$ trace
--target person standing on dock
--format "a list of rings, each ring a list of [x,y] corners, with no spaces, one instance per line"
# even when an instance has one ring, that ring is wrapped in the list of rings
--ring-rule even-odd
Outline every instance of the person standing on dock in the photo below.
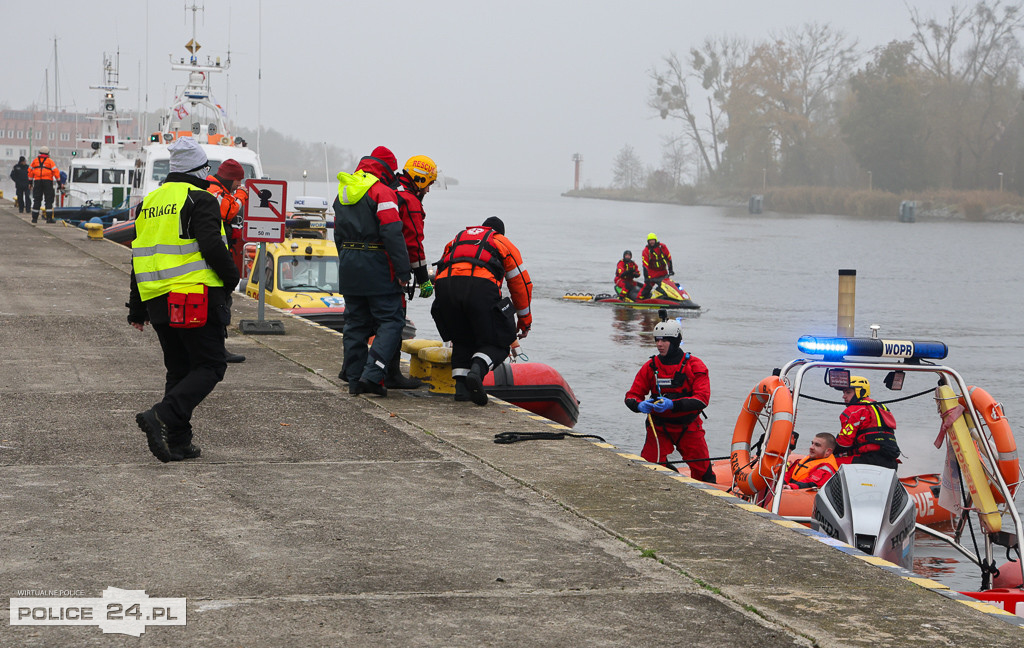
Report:
[[[616,292],[622,300],[634,301],[639,298],[640,289],[635,280],[641,276],[637,265],[632,259],[632,252],[626,249],[617,265],[614,283]]]
[[[207,191],[208,160],[204,150],[190,137],[181,137],[169,145],[171,170],[163,184],[145,197],[137,209],[132,254],[128,323],[141,332],[150,321],[160,342],[166,373],[163,400],[135,416],[138,426],[145,432],[150,450],[162,463],[200,457],[200,449],[194,445],[191,421],[194,409],[210,394],[226,373],[224,329],[230,322],[230,295],[240,277],[225,243],[225,234],[216,199]]]
[[[870,398],[870,382],[861,376],[850,376],[850,386],[842,389],[843,399],[847,406],[840,416],[841,430],[837,438],[837,460],[839,464],[855,463],[875,465],[895,470],[898,466],[901,452],[895,437],[896,422],[894,416],[888,408]]]
[[[479,226],[467,227],[448,243],[437,266],[435,302],[430,310],[441,338],[452,343],[452,375],[455,382],[455,401],[470,401],[481,406],[487,405],[488,397],[482,382],[489,371],[500,364],[509,356],[511,345],[517,338],[526,338],[532,324],[531,304],[533,286],[519,251],[505,235],[505,225],[498,217],[489,217]],[[506,281],[511,298],[501,296],[502,281]]]
[[[248,192],[241,186],[244,179],[244,169],[235,159],[227,159],[222,162],[215,173],[206,178],[210,183],[209,191],[217,198],[220,208],[221,218],[224,222],[230,252],[241,275],[242,269],[242,233],[241,229],[242,211],[248,199]]]
[[[338,195],[334,201],[335,221],[334,235],[339,255],[339,284],[346,303],[343,337],[345,379],[349,382],[349,394],[371,393],[386,397],[387,389],[384,382],[388,362],[400,347],[405,318],[403,289],[411,280],[411,271],[398,206],[398,199],[392,187],[398,161],[388,148],[378,145],[370,155],[361,159],[354,173],[338,173]],[[368,339],[376,331],[372,346],[368,347]]]
[[[215,173],[206,178],[210,183],[209,190],[219,202],[220,215],[224,225],[229,251],[241,276],[243,266],[242,255],[243,244],[241,227],[242,221],[242,210],[248,199],[248,192],[241,186],[244,178],[244,169],[235,159],[227,159],[222,162]],[[244,361],[246,356],[228,351],[225,355],[228,363],[239,363]],[[225,328],[225,338],[227,333]]]
[[[650,298],[653,287],[659,284],[674,273],[671,255],[667,247],[659,241],[656,234],[652,232],[648,234],[646,246],[642,253],[642,258],[644,281],[644,286],[641,296],[642,300]]]
[[[682,351],[682,327],[676,319],[669,319],[655,325],[654,333],[658,354],[653,356],[641,367],[625,397],[625,404],[631,411],[647,415],[646,427],[647,437],[640,455],[649,462],[668,466],[668,457],[676,449],[689,466],[692,478],[714,484],[716,479],[711,465],[701,417],[710,400],[710,384],[707,365],[697,357]]]
[[[403,231],[414,281],[413,285],[407,286],[407,295],[411,300],[418,286],[420,298],[429,298],[433,293],[433,285],[429,277],[425,252],[423,245],[425,214],[422,201],[437,178],[437,166],[430,157],[422,155],[417,155],[408,159],[392,186],[396,193]],[[417,378],[403,376],[400,370],[401,346],[388,363],[385,386],[389,388],[402,389],[416,389],[424,384]],[[407,304],[402,304],[407,323]]]
[[[32,223],[36,223],[45,198],[46,223],[54,223],[52,212],[55,196],[55,183],[59,182],[60,172],[56,165],[49,156],[49,148],[44,146],[39,149],[38,155],[29,166],[28,177],[33,187]]]
[[[31,185],[29,180],[28,171],[29,167],[24,156],[21,156],[17,164],[14,165],[10,173],[10,178],[14,182],[16,191],[15,194],[19,209],[19,213],[28,213],[31,211],[32,203],[30,192]]]

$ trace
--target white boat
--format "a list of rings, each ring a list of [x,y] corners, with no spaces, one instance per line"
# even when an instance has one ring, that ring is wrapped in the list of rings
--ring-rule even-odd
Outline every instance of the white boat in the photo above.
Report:
[[[195,38],[195,6],[193,6],[193,37],[185,46],[189,53],[188,57],[171,57],[172,70],[187,72],[189,81],[183,86],[178,86],[174,102],[162,116],[159,130],[150,134],[149,141],[141,150],[134,179],[132,204],[137,204],[142,198],[161,184],[169,173],[170,155],[167,147],[180,137],[194,137],[206,153],[211,167],[210,174],[215,174],[221,162],[232,158],[242,166],[246,179],[264,177],[259,155],[249,147],[243,138],[233,135],[229,128],[224,110],[213,97],[210,80],[213,74],[222,72],[230,67],[230,53],[222,64],[220,56],[201,64],[196,53],[201,49]]]
[[[119,136],[118,123],[131,120],[117,115],[115,92],[127,89],[118,85],[118,57],[104,54],[103,83],[89,88],[102,91],[102,98],[99,117],[90,118],[101,121],[98,138],[79,140],[90,144],[92,153],[85,157],[74,157],[69,166],[66,206],[73,208],[90,207],[105,208],[101,211],[120,208],[127,205],[134,178],[136,163],[135,157],[125,153],[125,145],[129,142]]]

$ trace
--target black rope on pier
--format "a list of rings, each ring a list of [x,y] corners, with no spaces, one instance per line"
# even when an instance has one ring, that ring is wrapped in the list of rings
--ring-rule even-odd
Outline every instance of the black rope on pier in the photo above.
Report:
[[[494,443],[503,444],[509,444],[521,441],[534,440],[561,440],[567,437],[578,438],[588,438],[595,439],[601,442],[606,442],[604,438],[596,435],[583,434],[579,434],[568,432],[503,432],[494,435]]]

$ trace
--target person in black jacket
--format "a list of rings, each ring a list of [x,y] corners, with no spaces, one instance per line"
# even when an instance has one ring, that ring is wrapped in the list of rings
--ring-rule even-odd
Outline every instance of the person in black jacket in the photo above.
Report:
[[[32,204],[31,199],[31,186],[28,176],[28,165],[25,157],[21,156],[18,162],[12,169],[10,173],[10,177],[15,184],[16,192],[16,199],[19,209],[19,213],[30,213]]]
[[[146,434],[150,450],[162,463],[198,457],[201,450],[192,443],[192,412],[225,376],[224,327],[230,323],[230,295],[239,280],[239,274],[226,245],[219,207],[214,196],[207,191],[209,166],[205,152],[192,138],[184,137],[171,144],[170,172],[163,185],[146,196],[136,212],[136,237],[132,244],[133,260],[130,288],[128,323],[141,331],[147,321],[151,323],[160,341],[166,371],[164,395],[161,401],[136,416],[136,422]],[[169,311],[170,305],[185,293],[194,294],[196,290],[207,293],[206,321],[190,328],[174,321]]]

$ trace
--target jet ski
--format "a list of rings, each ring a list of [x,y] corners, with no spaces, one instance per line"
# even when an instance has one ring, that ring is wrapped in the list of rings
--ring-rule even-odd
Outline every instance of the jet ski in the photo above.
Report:
[[[667,276],[662,282],[653,286],[649,298],[632,300],[626,297],[615,294],[569,293],[565,294],[563,298],[569,300],[603,303],[632,308],[646,309],[681,309],[700,310],[700,305],[694,302],[686,290]]]

